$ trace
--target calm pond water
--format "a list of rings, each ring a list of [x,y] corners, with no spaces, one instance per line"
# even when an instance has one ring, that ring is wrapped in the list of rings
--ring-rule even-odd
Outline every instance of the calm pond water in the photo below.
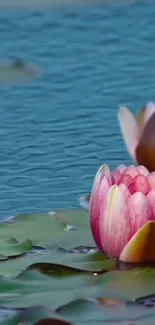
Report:
[[[138,108],[149,100],[155,99],[155,28],[154,21],[155,2],[140,2],[124,5],[92,4],[88,6],[70,6],[40,10],[6,12],[0,11],[0,57],[7,58],[14,56],[19,56],[42,67],[42,76],[26,84],[4,87],[0,88],[0,217],[22,212],[51,210],[57,208],[66,208],[78,206],[78,198],[81,193],[90,191],[94,175],[100,164],[107,162],[113,168],[122,162],[127,163],[131,162],[121,137],[117,117],[118,105],[123,104],[129,105],[135,113]]]

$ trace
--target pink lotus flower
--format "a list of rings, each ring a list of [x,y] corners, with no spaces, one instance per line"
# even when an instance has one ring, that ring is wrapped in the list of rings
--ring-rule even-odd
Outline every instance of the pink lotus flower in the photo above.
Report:
[[[134,161],[138,164],[143,165],[150,171],[155,171],[155,103],[151,102],[147,104],[146,108],[142,108],[138,115],[136,119],[129,110],[125,107],[120,108],[118,116],[123,137],[129,152]]]
[[[121,261],[128,262],[155,261],[155,172],[149,173],[147,169],[143,166],[137,166],[139,167],[121,165],[111,173],[107,165],[102,165],[98,171],[95,178],[90,199],[90,204],[89,209],[91,230],[95,241],[99,249],[111,258],[119,258]]]

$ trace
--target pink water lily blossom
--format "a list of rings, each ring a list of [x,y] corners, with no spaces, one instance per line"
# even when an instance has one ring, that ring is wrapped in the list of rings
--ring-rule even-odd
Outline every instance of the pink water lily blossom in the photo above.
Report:
[[[122,261],[127,262],[155,261],[155,172],[150,173],[144,166],[129,166],[121,165],[115,170],[111,172],[107,165],[102,165],[98,171],[95,177],[91,193],[89,209],[91,230],[95,241],[99,249],[104,252],[107,256],[114,258],[118,258]]]
[[[125,107],[121,107],[118,114],[118,117],[122,134],[127,148],[129,152],[135,163],[140,165],[144,165],[150,172],[155,171],[155,103],[149,102],[146,107],[141,109],[136,119],[131,112]]]

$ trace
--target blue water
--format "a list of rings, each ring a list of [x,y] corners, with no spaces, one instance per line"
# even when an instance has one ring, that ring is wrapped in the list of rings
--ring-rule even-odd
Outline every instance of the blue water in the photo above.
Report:
[[[151,99],[155,99],[155,26],[154,22],[155,2],[139,2],[131,4],[114,6],[97,4],[86,6],[61,7],[41,10],[5,12],[0,11],[0,57],[19,56],[42,67],[42,73],[40,77],[26,84],[22,84],[0,88],[0,217],[30,211],[42,211],[60,208],[78,207],[78,198],[81,193],[90,191],[94,175],[100,164],[106,162],[113,168],[122,162],[127,163],[131,162],[121,136],[117,119],[118,106],[125,103],[134,111]]]

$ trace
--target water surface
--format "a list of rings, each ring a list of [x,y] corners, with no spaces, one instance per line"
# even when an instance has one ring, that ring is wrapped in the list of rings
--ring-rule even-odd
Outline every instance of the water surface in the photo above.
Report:
[[[0,16],[0,58],[21,57],[42,67],[42,76],[26,84],[11,86],[0,88],[0,213],[1,217],[21,212],[49,210],[57,208],[77,207],[78,203],[78,196],[82,193],[90,190],[94,175],[99,165],[106,161],[112,168],[123,162],[127,164],[131,161],[122,140],[116,115],[119,104],[127,104],[134,112],[149,100],[155,99],[155,28],[154,21],[155,3],[138,1],[137,3],[113,6],[104,4],[92,4],[88,6],[73,6],[55,7],[47,10],[35,9],[27,11],[18,10],[13,12],[1,11]]]

